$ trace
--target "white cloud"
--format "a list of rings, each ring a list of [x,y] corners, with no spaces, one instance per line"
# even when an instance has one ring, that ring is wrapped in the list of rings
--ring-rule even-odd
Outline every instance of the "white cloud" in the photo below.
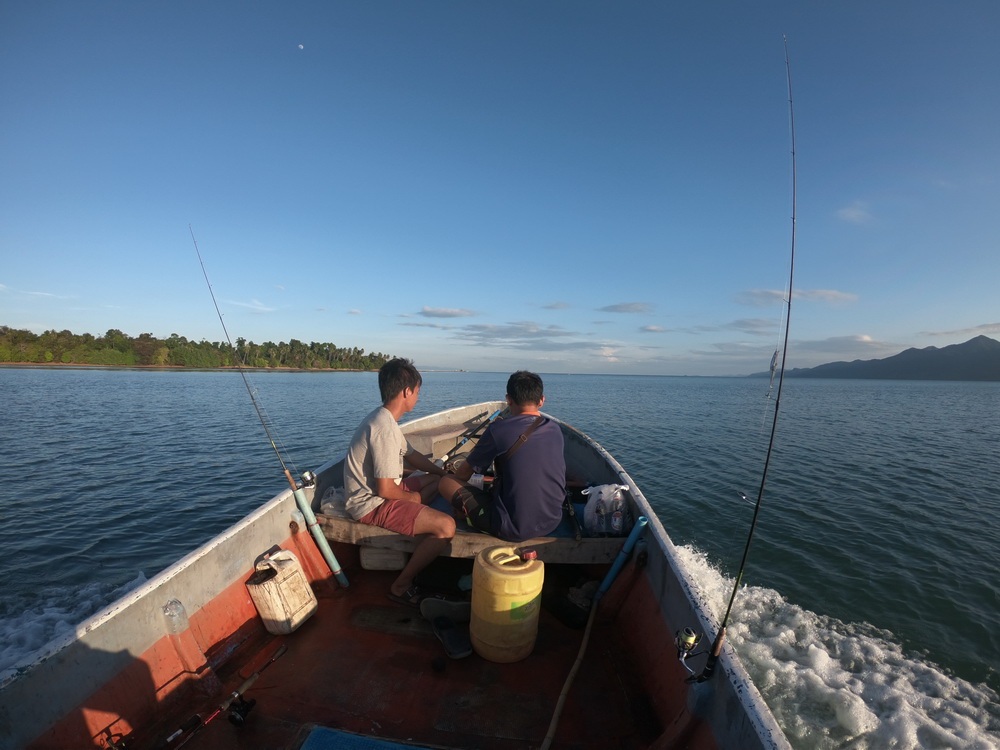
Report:
[[[848,223],[861,225],[870,223],[873,219],[867,203],[860,201],[854,201],[849,205],[838,210],[836,214],[839,219]]]
[[[70,300],[75,299],[75,297],[39,291],[31,291],[16,289],[8,286],[4,284],[0,284],[0,292],[8,293],[33,297],[42,297],[51,299],[66,300]]]
[[[934,336],[973,336],[993,334],[1000,334],[1000,322],[997,322],[965,328],[946,331],[929,331],[921,332],[921,335]]]
[[[249,303],[230,300],[228,303],[232,305],[245,308],[257,313],[268,313],[273,312],[278,308],[270,307],[265,305],[257,299],[252,299]]]
[[[879,341],[867,334],[856,334],[852,335],[837,336],[819,340],[795,341],[792,347],[793,352],[814,355],[810,358],[811,362],[801,366],[810,366],[829,361],[845,359],[861,359],[880,358],[898,353],[904,347],[887,342]]]
[[[756,318],[741,318],[733,321],[725,326],[726,329],[736,330],[746,334],[757,335],[773,335],[778,325],[778,321],[774,319]]]
[[[832,304],[843,304],[857,301],[858,297],[854,293],[825,289],[814,289],[810,290],[794,290],[793,299],[814,302],[822,302]],[[741,304],[757,307],[764,307],[786,302],[787,298],[784,291],[770,289],[751,289],[743,292],[736,297],[736,301]]]
[[[452,330],[453,326],[443,324],[426,322],[403,322],[398,325],[421,328],[427,328],[439,330]]]
[[[442,318],[471,317],[475,315],[475,312],[467,309],[443,308],[435,308],[424,306],[418,315],[426,317]]]
[[[621,303],[598,308],[600,312],[623,313],[648,313],[652,311],[652,307],[649,303],[639,302],[631,302],[627,303]]]
[[[762,307],[771,306],[777,303],[783,303],[786,298],[784,291],[763,289],[751,289],[740,293],[736,298],[736,302],[747,305],[757,307]]]
[[[513,351],[539,353],[551,358],[563,353],[575,353],[608,361],[609,356],[617,357],[619,346],[607,340],[594,341],[579,333],[553,325],[540,325],[531,321],[514,321],[502,325],[486,324],[471,324],[451,328],[452,338],[464,344],[472,345],[478,348],[508,349]],[[400,325],[415,325],[445,328],[431,324],[420,324],[404,323]]]

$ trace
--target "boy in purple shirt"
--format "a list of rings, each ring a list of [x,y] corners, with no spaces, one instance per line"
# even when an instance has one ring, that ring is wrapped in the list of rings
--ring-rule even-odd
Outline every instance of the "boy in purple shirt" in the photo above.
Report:
[[[473,526],[506,541],[517,542],[551,533],[560,524],[565,496],[565,465],[563,436],[560,426],[539,414],[544,403],[543,382],[537,374],[519,370],[509,377],[506,396],[511,415],[490,425],[468,457],[454,472],[441,478],[438,487],[440,494],[451,503],[458,517],[467,518]],[[493,490],[485,490],[468,483],[473,474],[481,474],[495,461],[498,479]]]

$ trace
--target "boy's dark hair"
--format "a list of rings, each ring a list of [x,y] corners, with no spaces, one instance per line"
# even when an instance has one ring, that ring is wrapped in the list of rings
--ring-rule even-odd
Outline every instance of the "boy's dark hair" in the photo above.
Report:
[[[378,380],[382,403],[386,404],[397,396],[406,388],[415,389],[422,384],[422,376],[409,359],[395,358],[385,363],[379,370]]]
[[[519,406],[530,404],[537,404],[541,402],[543,395],[543,385],[542,380],[537,374],[526,371],[518,371],[509,376],[506,392],[513,402]]]

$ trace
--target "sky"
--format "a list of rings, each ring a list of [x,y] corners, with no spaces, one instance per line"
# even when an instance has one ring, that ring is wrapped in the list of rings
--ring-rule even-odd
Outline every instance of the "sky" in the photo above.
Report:
[[[421,369],[682,375],[742,375],[766,370],[789,325],[788,368],[890,356],[910,347],[948,346],[981,334],[1000,339],[1000,5],[993,0],[797,0],[785,2],[342,2],[0,0],[0,325],[33,331],[180,335],[192,340],[315,341],[412,358]],[[224,317],[217,316],[205,274]]]

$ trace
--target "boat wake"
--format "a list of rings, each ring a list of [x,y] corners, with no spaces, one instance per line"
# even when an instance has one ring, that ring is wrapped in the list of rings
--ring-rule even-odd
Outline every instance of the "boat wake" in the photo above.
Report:
[[[1000,750],[1000,696],[984,684],[974,684],[951,675],[939,666],[904,650],[891,633],[864,623],[848,623],[812,612],[789,602],[772,589],[747,585],[738,595],[726,634],[794,747],[803,750],[873,750],[909,748],[967,748],[971,750]],[[94,582],[70,589],[58,587],[6,598],[0,605],[0,681],[51,641],[74,631],[76,625],[147,580],[140,572],[135,579],[121,586]],[[718,622],[734,583],[711,564],[706,553],[688,545],[676,549],[695,586],[700,590]]]
[[[1000,705],[997,693],[985,685],[976,685],[949,674],[940,667],[904,650],[891,633],[865,624],[853,624],[816,614],[789,602],[773,589],[747,586],[738,594],[726,635],[795,748],[814,750],[899,748],[993,750],[1000,748]],[[717,621],[721,619],[734,583],[710,563],[706,554],[688,545],[677,549],[695,585],[701,589]]]
[[[139,573],[135,579],[119,586],[107,583],[93,582],[71,587],[60,586],[40,588],[29,593],[16,593],[0,601],[0,683],[7,671],[31,660],[38,651],[55,639],[75,631],[77,625],[122,596],[146,582],[145,574]]]

